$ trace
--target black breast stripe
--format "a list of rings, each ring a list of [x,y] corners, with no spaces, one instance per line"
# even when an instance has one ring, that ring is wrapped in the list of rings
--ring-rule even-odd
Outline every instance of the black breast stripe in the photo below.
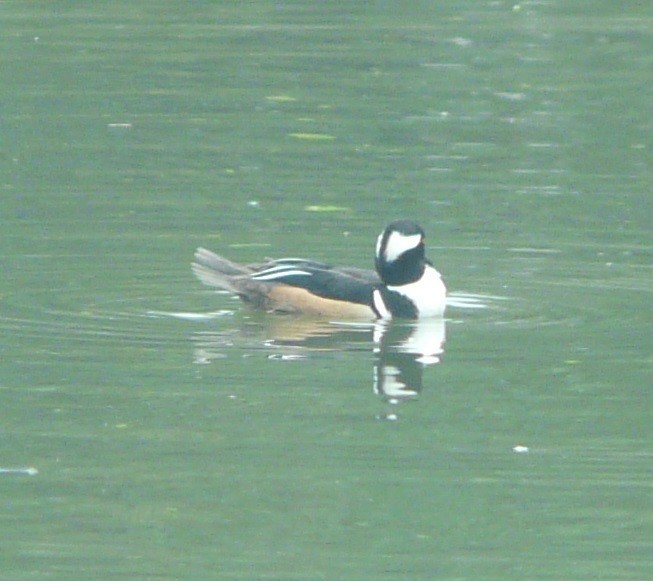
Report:
[[[397,292],[389,290],[385,287],[381,287],[381,291],[384,302],[389,311],[391,312],[393,317],[414,319],[418,318],[419,314],[417,307],[410,299]]]

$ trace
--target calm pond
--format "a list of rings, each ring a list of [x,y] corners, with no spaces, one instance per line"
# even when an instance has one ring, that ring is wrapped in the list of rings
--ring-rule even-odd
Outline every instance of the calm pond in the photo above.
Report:
[[[0,293],[0,578],[298,579],[653,579],[652,256],[651,87],[653,83],[653,15],[649,4],[569,1],[344,3],[308,2],[89,2],[11,0],[1,3],[0,180],[2,243]],[[389,221],[403,217],[419,220],[427,234],[427,252],[452,291],[445,321],[379,326],[252,313],[231,296],[203,287],[189,271],[194,249],[201,245],[241,262],[297,255],[337,264],[371,268],[376,236]]]

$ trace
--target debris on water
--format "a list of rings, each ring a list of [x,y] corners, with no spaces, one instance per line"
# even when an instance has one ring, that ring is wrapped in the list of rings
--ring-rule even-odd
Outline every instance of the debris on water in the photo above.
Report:
[[[0,467],[0,475],[22,475],[33,476],[38,474],[38,470],[33,467],[24,467],[10,468]]]
[[[309,205],[304,208],[305,211],[312,212],[342,212],[349,211],[349,208],[343,206],[329,205]]]
[[[266,100],[273,102],[282,103],[293,102],[297,101],[297,98],[288,95],[282,94],[278,95],[270,95],[265,97]]]
[[[294,354],[289,354],[285,355],[281,354],[274,354],[267,357],[270,360],[291,361],[298,360],[302,360],[308,357],[304,355]]]
[[[298,132],[296,133],[290,133],[289,136],[297,139],[317,141],[326,140],[334,140],[335,136],[329,134],[319,133],[308,133]]]

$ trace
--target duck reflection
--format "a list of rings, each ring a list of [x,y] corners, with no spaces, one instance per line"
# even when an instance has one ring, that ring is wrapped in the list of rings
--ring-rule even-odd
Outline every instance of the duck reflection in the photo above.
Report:
[[[375,393],[382,396],[391,403],[397,403],[402,400],[416,397],[422,390],[423,369],[427,366],[439,363],[444,350],[445,335],[445,323],[443,319],[427,319],[414,322],[380,322],[375,325],[374,332],[375,357],[373,383]]]
[[[380,321],[373,323],[339,323],[292,317],[269,317],[265,320],[255,319],[244,321],[240,327],[217,332],[198,333],[194,335],[195,348],[194,359],[197,364],[209,364],[213,361],[227,357],[227,352],[234,348],[242,347],[250,351],[254,345],[265,352],[268,359],[288,361],[308,358],[314,353],[324,351],[364,351],[373,353],[373,392],[390,403],[396,403],[417,397],[422,389],[424,368],[439,362],[444,351],[445,333],[445,321],[439,318],[410,321]]]

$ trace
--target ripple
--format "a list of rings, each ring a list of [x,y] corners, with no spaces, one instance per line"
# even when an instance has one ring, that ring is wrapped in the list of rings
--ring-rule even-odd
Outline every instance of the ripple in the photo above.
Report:
[[[165,318],[165,317],[182,320],[191,321],[209,321],[235,315],[235,311],[229,310],[221,310],[209,312],[172,312],[164,311],[150,310],[146,312],[146,316],[153,318]]]
[[[508,300],[508,298],[499,296],[458,292],[453,292],[448,295],[447,300],[447,307],[470,310],[487,309],[492,308],[493,304],[502,301]]]

